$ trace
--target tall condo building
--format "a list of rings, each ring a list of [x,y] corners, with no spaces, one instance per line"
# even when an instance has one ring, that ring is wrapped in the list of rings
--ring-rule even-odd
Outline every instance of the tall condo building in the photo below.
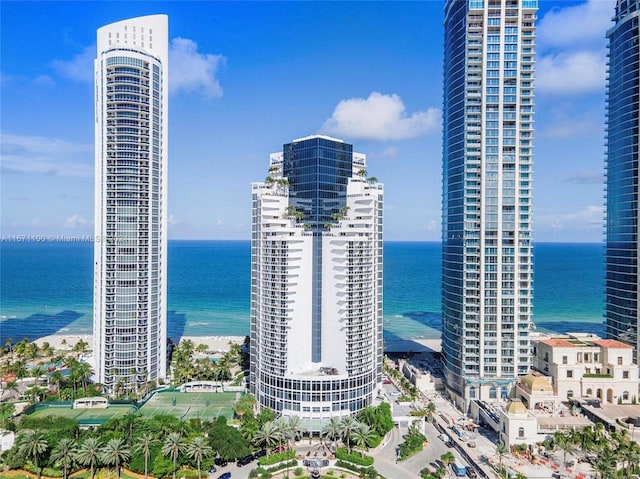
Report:
[[[285,144],[282,153],[271,154],[269,172],[266,181],[252,184],[251,358],[250,385],[260,407],[268,407],[286,416],[300,416],[308,430],[319,431],[327,417],[348,415],[370,405],[381,378],[383,346],[382,339],[382,241],[383,188],[375,178],[367,177],[365,155],[354,153],[352,145],[326,136],[309,136]]]
[[[640,39],[638,20],[640,13],[640,2],[636,0],[618,0],[613,18],[615,24],[607,33],[609,44],[607,102],[606,188],[606,236],[605,325],[607,337],[617,339],[638,348],[638,333],[639,311],[638,304],[640,283],[638,273],[640,259],[638,247],[638,224],[639,152],[638,123],[640,116],[638,101],[640,90],[640,73],[639,69],[640,53],[638,46]]]
[[[473,399],[490,400],[506,397],[516,378],[527,373],[531,363],[529,331],[532,326],[533,272],[531,228],[534,54],[537,0],[446,0],[445,5],[443,128],[443,190],[442,272],[443,352],[446,385],[461,408]]]
[[[95,226],[94,271],[94,350],[97,380],[112,394],[116,389],[134,390],[144,382],[164,378],[166,370],[167,227],[168,93],[168,19],[166,15],[153,15],[120,21],[100,28],[97,32],[97,57],[94,64],[95,76]]]

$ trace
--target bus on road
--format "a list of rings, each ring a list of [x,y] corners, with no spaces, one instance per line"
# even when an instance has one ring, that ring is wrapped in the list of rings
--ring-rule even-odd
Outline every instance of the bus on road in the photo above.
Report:
[[[455,458],[455,460],[451,465],[456,477],[466,477],[466,466],[462,464],[462,462],[457,458]]]

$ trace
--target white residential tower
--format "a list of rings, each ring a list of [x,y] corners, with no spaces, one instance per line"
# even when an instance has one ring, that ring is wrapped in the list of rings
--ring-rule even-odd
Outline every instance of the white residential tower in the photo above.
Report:
[[[116,22],[100,28],[97,33],[97,57],[94,64],[95,74],[95,237],[94,260],[94,349],[97,382],[102,383],[107,392],[134,391],[144,382],[164,378],[166,369],[167,230],[168,90],[168,19],[166,15],[153,15]]]
[[[268,407],[287,416],[300,416],[309,431],[320,431],[327,418],[349,415],[371,404],[381,377],[383,347],[382,339],[382,238],[383,188],[375,178],[367,177],[365,155],[354,153],[351,145],[339,140],[323,136],[312,136],[295,140],[285,145],[283,152],[271,155],[269,173],[265,182],[253,184],[251,331],[251,364],[250,383],[260,407]]]

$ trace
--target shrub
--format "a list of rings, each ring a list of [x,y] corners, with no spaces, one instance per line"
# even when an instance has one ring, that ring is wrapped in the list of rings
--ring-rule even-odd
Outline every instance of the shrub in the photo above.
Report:
[[[259,466],[267,466],[279,463],[285,461],[295,459],[295,450],[289,450],[279,453],[274,453],[267,456],[263,456],[258,459]]]
[[[296,467],[294,470],[294,475],[298,476],[302,476],[304,473],[304,469],[301,467]]]
[[[338,448],[336,451],[336,458],[343,461],[347,461],[354,464],[362,466],[371,466],[374,461],[372,457],[362,454],[363,453],[353,451],[349,453],[346,448]]]

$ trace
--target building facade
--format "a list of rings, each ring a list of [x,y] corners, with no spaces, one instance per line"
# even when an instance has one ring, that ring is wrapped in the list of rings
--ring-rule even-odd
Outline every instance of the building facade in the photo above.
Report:
[[[640,75],[638,64],[640,60],[638,18],[640,7],[638,0],[618,0],[613,18],[615,24],[607,33],[609,44],[607,100],[606,187],[606,227],[605,320],[607,337],[617,339],[631,345],[638,351],[638,324],[639,320],[638,291],[639,287],[638,266],[640,260],[638,248],[638,217],[639,213],[637,192],[639,187],[638,166],[639,159],[638,138]]]
[[[497,388],[509,390],[518,376],[526,374],[530,366],[529,330],[532,326],[533,274],[532,230],[531,223],[533,123],[534,104],[533,100],[536,0],[447,0],[445,4],[444,74],[443,97],[443,192],[442,273],[443,351],[446,383],[449,391],[463,409],[471,399],[492,400],[488,392]]]
[[[162,379],[166,374],[167,227],[168,107],[168,19],[166,15],[153,15],[120,21],[100,28],[97,33],[97,57],[94,63],[95,75],[95,219],[93,336],[96,380],[104,385],[106,392],[135,390],[146,381]]]
[[[260,407],[268,407],[286,416],[300,416],[309,431],[320,431],[327,418],[348,415],[370,405],[381,379],[383,346],[382,339],[382,238],[383,188],[375,178],[367,177],[365,156],[354,152],[351,144],[324,136],[310,136],[284,145],[283,152],[270,155],[269,175],[265,181],[252,185],[251,357],[250,386]]]
[[[634,362],[634,351],[632,346],[613,339],[602,339],[594,335],[580,334],[537,338],[532,340],[534,351],[533,368],[543,374],[550,377],[555,395],[562,401],[573,398],[578,399],[595,399],[602,403],[614,404],[619,403],[630,403],[638,399],[639,375],[638,369]]]

